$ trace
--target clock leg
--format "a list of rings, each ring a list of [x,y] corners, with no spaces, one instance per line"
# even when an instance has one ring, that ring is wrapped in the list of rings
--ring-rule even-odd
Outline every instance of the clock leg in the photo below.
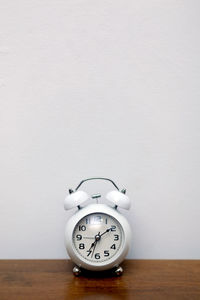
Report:
[[[75,276],[79,276],[81,272],[81,269],[77,266],[76,265],[73,269],[73,272]]]
[[[118,276],[122,275],[123,271],[123,268],[120,266],[118,266],[115,270],[115,274]]]

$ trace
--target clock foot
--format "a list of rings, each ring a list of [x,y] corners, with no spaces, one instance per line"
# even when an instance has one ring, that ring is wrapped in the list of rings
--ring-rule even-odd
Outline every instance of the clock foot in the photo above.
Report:
[[[118,266],[115,270],[115,274],[118,276],[122,275],[123,271],[123,268],[120,266]]]
[[[73,269],[73,272],[75,276],[79,276],[81,272],[81,269],[77,266],[76,265]]]

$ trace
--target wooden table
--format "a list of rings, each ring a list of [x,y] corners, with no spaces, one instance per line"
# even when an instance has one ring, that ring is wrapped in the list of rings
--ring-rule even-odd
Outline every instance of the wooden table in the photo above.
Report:
[[[69,300],[74,299],[80,300],[119,299],[125,300],[130,299],[189,299],[196,299],[200,300],[200,260],[128,260],[123,263],[124,273],[121,277],[110,277],[110,273],[98,274],[88,273],[79,277],[74,277],[72,270],[73,265],[70,261],[60,260],[0,260],[0,300],[11,299],[27,300],[32,299],[36,300],[57,299],[55,300],[65,299]]]

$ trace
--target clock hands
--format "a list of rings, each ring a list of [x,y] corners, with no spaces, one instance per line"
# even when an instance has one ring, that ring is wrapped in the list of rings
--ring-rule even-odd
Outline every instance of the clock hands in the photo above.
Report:
[[[91,258],[93,256],[96,246],[97,243],[105,233],[109,232],[112,228],[108,228],[106,231],[101,234],[100,235],[100,231],[96,236],[95,234],[95,241],[92,243],[90,248],[87,252],[89,252],[88,257],[92,252]],[[90,249],[92,249],[93,247],[93,250]]]
[[[96,237],[95,235],[95,240],[91,245],[91,246],[88,251],[88,252],[91,252],[91,250],[95,245],[96,241]],[[100,232],[99,231],[99,233],[100,233]],[[99,237],[99,234],[98,235]],[[89,254],[90,254],[91,253],[89,253]]]
[[[100,238],[100,232],[95,236],[95,240],[91,245],[91,246],[89,250],[86,251],[90,253],[86,256],[88,256],[92,253],[92,254],[91,258],[93,256],[94,250],[92,251],[91,249],[94,247],[95,250],[96,244],[96,243]]]
[[[110,228],[108,229],[100,235],[100,237],[111,230],[113,228]]]
[[[96,247],[97,242],[100,238],[100,233],[99,231],[98,235],[95,236],[95,239],[93,251],[91,256],[92,258]]]

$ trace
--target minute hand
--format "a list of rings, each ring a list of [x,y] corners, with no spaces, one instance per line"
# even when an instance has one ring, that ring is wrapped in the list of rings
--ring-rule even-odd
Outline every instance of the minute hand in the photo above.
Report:
[[[100,235],[100,237],[111,230],[113,228],[110,228],[108,229]]]

